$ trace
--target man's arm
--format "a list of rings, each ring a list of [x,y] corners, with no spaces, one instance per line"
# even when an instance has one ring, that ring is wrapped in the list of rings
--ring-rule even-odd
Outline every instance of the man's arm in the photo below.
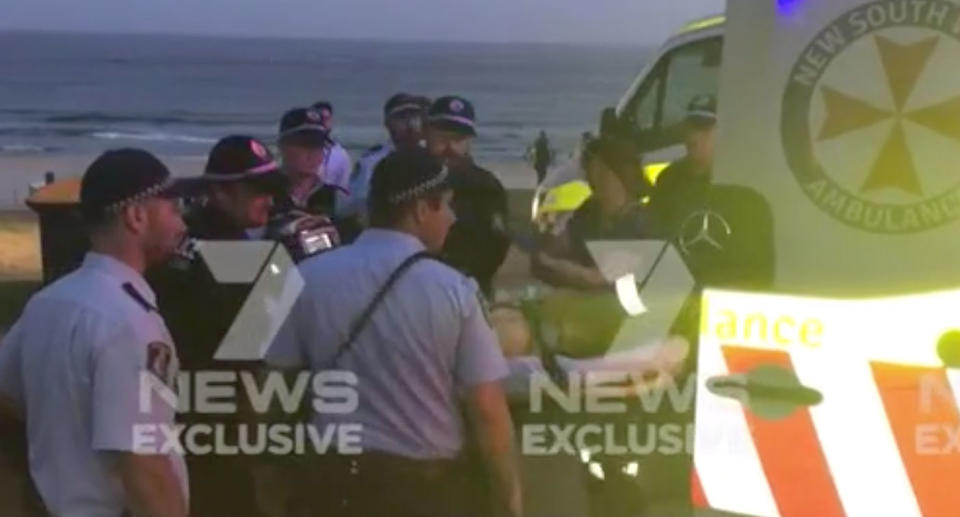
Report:
[[[581,207],[567,224],[562,232],[555,235],[551,234],[542,236],[538,245],[531,255],[531,269],[535,277],[554,286],[591,290],[609,287],[611,283],[605,279],[600,271],[595,267],[585,266],[568,258],[581,255],[585,252],[582,245],[577,245],[582,241],[576,228],[581,226],[580,220],[585,217],[586,207]]]
[[[0,341],[0,418],[19,421],[23,421],[23,378],[21,369],[22,329],[19,320]]]
[[[473,426],[490,476],[497,509],[502,510],[508,515],[517,516],[522,514],[521,483],[517,458],[513,445],[513,424],[501,382],[510,372],[494,332],[489,323],[475,284],[464,279],[468,284],[459,291],[461,316],[460,338],[457,348],[456,380],[464,401],[466,412]]]
[[[117,460],[117,466],[123,485],[129,509],[138,517],[186,517],[188,513],[187,505],[169,457],[160,455],[139,455],[132,453],[119,453]]]
[[[556,258],[544,253],[538,253],[533,257],[534,267],[537,271],[537,276],[552,284],[581,289],[595,289],[607,287],[611,284],[596,268],[587,267],[565,259]]]
[[[173,344],[161,341],[152,333],[132,325],[110,325],[108,321],[98,321],[91,337],[99,344],[92,352],[92,389],[91,410],[92,427],[91,448],[111,460],[122,481],[125,492],[125,502],[138,517],[185,517],[188,506],[187,480],[180,477],[186,472],[179,472],[175,454],[162,454],[168,429],[173,429],[177,397],[168,383],[175,378],[176,373],[153,362],[153,355],[166,351],[172,356],[176,353]]]
[[[505,511],[507,515],[516,516],[522,515],[523,511],[521,481],[513,435],[513,425],[504,393],[500,384],[496,382],[477,384],[469,392],[466,398],[466,404],[469,416],[475,428],[480,448],[489,472],[497,510]]]

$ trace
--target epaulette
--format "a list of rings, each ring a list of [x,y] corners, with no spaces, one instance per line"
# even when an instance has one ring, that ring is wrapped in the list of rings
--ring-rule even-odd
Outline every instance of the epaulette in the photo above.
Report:
[[[156,312],[158,309],[149,303],[136,289],[131,283],[127,282],[122,285],[124,292],[132,298],[147,312]]]

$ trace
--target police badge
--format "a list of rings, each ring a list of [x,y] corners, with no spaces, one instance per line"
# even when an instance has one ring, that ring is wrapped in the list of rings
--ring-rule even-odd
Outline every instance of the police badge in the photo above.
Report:
[[[160,380],[167,386],[172,387],[174,382],[173,375],[173,354],[170,346],[162,342],[152,342],[147,345],[147,354],[146,369]]]

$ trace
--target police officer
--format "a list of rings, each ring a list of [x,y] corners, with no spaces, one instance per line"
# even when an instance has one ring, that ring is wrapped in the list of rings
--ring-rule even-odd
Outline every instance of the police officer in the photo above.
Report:
[[[451,231],[444,248],[443,258],[453,266],[476,280],[485,294],[490,297],[493,293],[493,278],[505,259],[511,242],[507,228],[508,214],[508,201],[507,192],[493,173],[476,165],[470,154],[472,141],[476,134],[475,112],[472,103],[460,97],[446,96],[436,100],[429,110],[427,140],[429,150],[437,158],[443,160],[450,169],[454,198],[453,205],[457,220]]]
[[[252,239],[256,230],[268,224],[274,196],[284,191],[285,181],[278,165],[265,145],[252,137],[238,135],[222,138],[211,150],[201,179],[204,186],[204,200],[186,216],[189,237],[199,241],[243,241]],[[197,258],[184,267],[167,267],[154,272],[149,278],[158,294],[160,307],[180,348],[184,368],[191,370],[211,366],[213,353],[250,290],[248,285],[218,283],[203,260]]]
[[[252,239],[251,230],[267,225],[274,196],[283,191],[285,179],[266,146],[252,137],[238,135],[223,138],[211,149],[201,180],[205,183],[206,202],[186,217],[190,237],[202,241],[246,241]],[[183,369],[191,373],[254,370],[254,364],[216,361],[214,355],[251,292],[252,284],[218,282],[206,263],[198,257],[184,268],[168,267],[151,275],[150,280],[158,294],[160,308],[180,349]],[[258,515],[252,496],[252,480],[249,474],[249,459],[212,454],[187,457],[191,473],[192,515]],[[244,420],[244,415],[204,415],[196,411],[181,415],[180,421],[188,426],[223,425],[229,430]]]
[[[193,182],[173,180],[167,168],[154,156],[142,150],[126,149],[105,152],[90,165],[81,181],[80,201],[92,248],[79,268],[36,294],[0,345],[0,398],[25,418],[30,452],[30,471],[48,512],[53,515],[118,516],[125,514],[178,517],[187,516],[187,476],[184,462],[173,447],[168,450],[167,432],[173,434],[174,405],[162,394],[172,395],[178,370],[177,348],[156,308],[155,295],[143,277],[144,271],[170,260],[186,232],[176,199],[194,186]],[[144,384],[152,386],[147,404],[140,400]]]
[[[322,124],[330,136],[329,142],[325,150],[324,159],[319,173],[324,182],[341,188],[344,192],[340,199],[346,199],[349,188],[349,182],[352,166],[349,152],[337,141],[332,137],[334,114],[333,105],[327,101],[320,101],[313,104],[312,108],[320,114]]]
[[[300,267],[306,286],[267,358],[278,367],[346,370],[356,375],[359,405],[351,414],[316,414],[312,421],[321,433],[327,425],[362,424],[360,456],[331,456],[320,459],[323,482],[311,485],[313,492],[326,498],[324,515],[385,516],[389,515],[460,516],[467,512],[453,485],[459,478],[457,459],[466,447],[461,407],[471,414],[499,503],[514,516],[520,513],[521,501],[518,471],[512,444],[511,419],[499,381],[508,373],[505,361],[482,308],[475,283],[430,256],[440,251],[454,216],[449,205],[452,194],[448,169],[421,148],[394,152],[379,163],[371,184],[370,213],[372,228],[365,231],[354,244],[308,260]]]
[[[698,95],[691,100],[684,123],[686,156],[671,165],[663,171],[658,179],[651,197],[650,206],[664,235],[672,235],[676,233],[681,222],[693,210],[703,204],[712,183],[712,171],[717,119],[717,107],[716,98],[711,95]]]
[[[288,184],[287,191],[275,200],[276,212],[281,213],[297,210],[329,216],[334,216],[338,194],[344,191],[317,174],[323,164],[327,150],[331,143],[327,129],[323,124],[321,114],[313,108],[295,108],[285,113],[281,119],[278,139],[283,171],[287,178]]]
[[[352,173],[349,186],[350,200],[339,208],[338,215],[348,218],[357,218],[362,226],[366,225],[366,213],[370,184],[375,167],[382,159],[395,150],[421,147],[424,136],[424,121],[430,104],[429,99],[405,93],[397,93],[388,99],[384,107],[384,123],[390,138],[389,142],[372,147],[365,152],[357,163]]]

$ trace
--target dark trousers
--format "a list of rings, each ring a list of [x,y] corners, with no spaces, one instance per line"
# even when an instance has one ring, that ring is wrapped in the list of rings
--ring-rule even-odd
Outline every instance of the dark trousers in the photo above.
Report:
[[[307,483],[303,488],[297,511],[297,517],[463,517],[470,515],[463,494],[459,462],[452,460],[414,460],[381,453],[366,453],[358,456],[334,456],[317,458],[309,468],[313,474],[305,476]]]
[[[42,500],[33,482],[29,469],[27,436],[23,422],[0,418],[0,514],[5,515],[31,517],[45,517],[47,513]]]
[[[190,482],[190,517],[217,517],[221,516],[240,517],[261,517],[255,496],[251,468],[253,461],[243,457],[208,457],[187,457]]]

